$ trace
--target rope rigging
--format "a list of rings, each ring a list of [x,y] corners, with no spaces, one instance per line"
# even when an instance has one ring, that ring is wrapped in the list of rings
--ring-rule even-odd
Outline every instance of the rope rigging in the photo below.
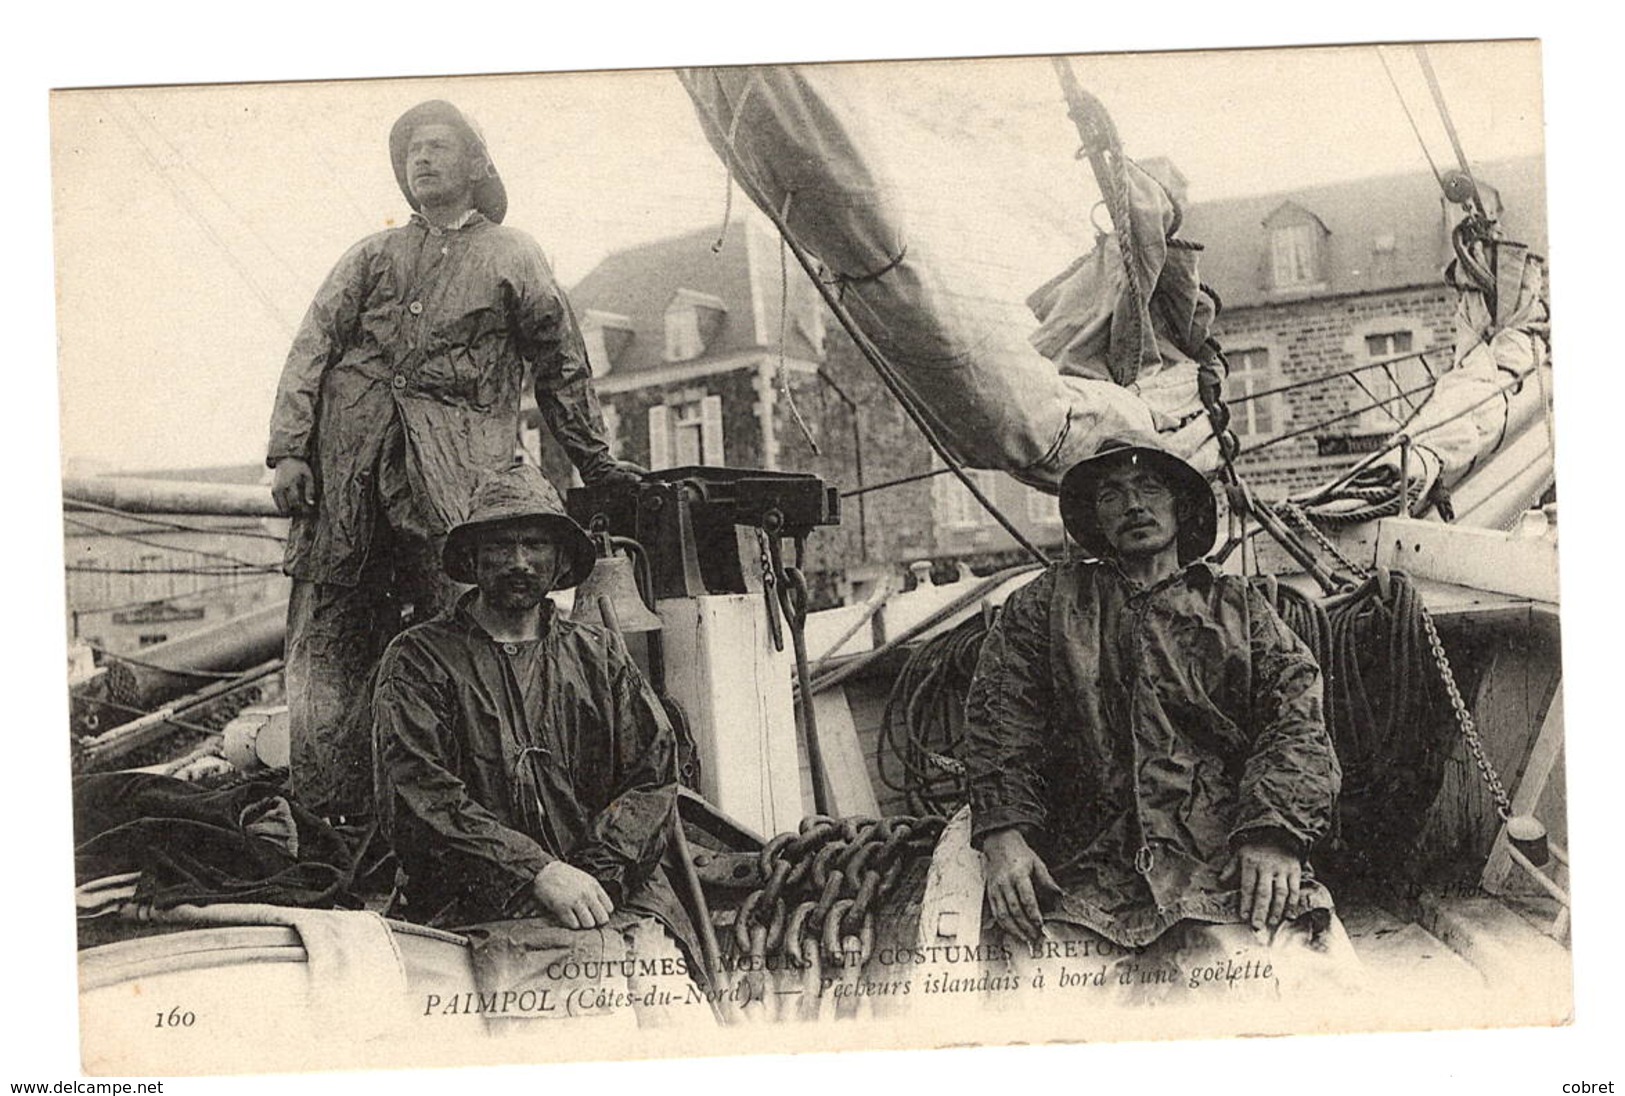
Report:
[[[150,526],[165,532],[188,532],[231,537],[268,540],[280,544],[285,543],[285,536],[265,531],[259,528],[241,528],[229,526],[209,526],[183,522],[170,517],[162,518],[79,499],[66,499],[63,506],[66,510],[95,512]]]
[[[1326,866],[1350,876],[1396,878],[1442,784],[1454,715],[1472,757],[1492,789],[1500,785],[1471,724],[1437,633],[1414,584],[1402,572],[1364,572],[1343,557],[1349,578],[1339,596],[1318,599],[1267,574],[1251,582],[1314,654],[1324,674],[1328,729],[1344,772],[1339,821],[1326,853]],[[980,614],[918,646],[897,677],[883,715],[877,767],[884,786],[902,795],[907,812],[922,817],[948,817],[966,802],[964,705],[980,651],[991,625],[991,614]]]
[[[244,559],[227,553],[146,539],[133,533],[116,531],[75,517],[70,514],[64,514],[64,521],[84,531],[144,546],[172,552],[184,552],[191,555],[224,561],[237,567],[251,569],[263,568],[271,565]]]

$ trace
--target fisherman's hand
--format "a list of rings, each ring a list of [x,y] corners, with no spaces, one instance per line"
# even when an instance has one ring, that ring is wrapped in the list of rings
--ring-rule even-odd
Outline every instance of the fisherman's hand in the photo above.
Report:
[[[1012,827],[991,833],[983,841],[984,875],[989,902],[996,922],[1007,932],[1030,942],[1040,940],[1042,933],[1042,912],[1040,906],[1040,892],[1059,894],[1061,888],[1055,883],[1042,859],[1033,851],[1019,829]]]
[[[276,462],[272,491],[273,500],[280,514],[302,513],[314,510],[316,503],[316,492],[314,475],[309,464],[304,460],[293,457],[283,457]]]
[[[1297,909],[1302,881],[1302,859],[1298,854],[1269,841],[1249,841],[1237,847],[1223,880],[1237,879],[1240,893],[1240,916],[1256,930],[1277,926],[1286,914]]]
[[[609,458],[594,468],[590,475],[583,470],[583,480],[589,487],[601,487],[630,488],[636,486],[649,471],[637,463]]]
[[[580,929],[601,927],[607,923],[614,908],[613,903],[598,881],[587,873],[561,860],[553,860],[539,872],[518,904],[517,909],[522,915],[549,914],[566,927]]]

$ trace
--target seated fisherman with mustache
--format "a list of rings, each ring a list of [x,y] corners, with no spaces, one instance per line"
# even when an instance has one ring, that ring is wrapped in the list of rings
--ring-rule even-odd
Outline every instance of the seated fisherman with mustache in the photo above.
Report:
[[[1057,564],[1011,596],[983,648],[968,702],[968,754],[974,842],[984,854],[987,902],[996,925],[1044,955],[1045,939],[1090,939],[1101,946],[1090,953],[1134,958],[1142,969],[1163,968],[1179,983],[1214,957],[1237,961],[1263,947],[1279,960],[1295,948],[1353,959],[1328,893],[1313,877],[1307,854],[1330,829],[1341,774],[1323,718],[1321,672],[1309,650],[1244,579],[1221,574],[1200,558],[1212,548],[1217,524],[1214,494],[1201,473],[1159,448],[1111,443],[1067,472],[1060,490],[1060,511],[1068,532],[1094,559]]]
[[[442,561],[450,579],[476,586],[434,619],[408,629],[390,645],[381,663],[373,706],[395,845],[404,874],[404,913],[409,919],[470,934],[482,989],[509,990],[521,980],[543,986],[581,970],[618,970],[605,954],[655,958],[665,974],[699,974],[688,958],[699,954],[691,925],[660,864],[677,795],[673,731],[663,708],[615,632],[563,618],[545,595],[581,583],[596,562],[591,540],[563,511],[556,492],[536,468],[519,465],[487,478],[475,491],[466,520],[449,531]],[[591,957],[597,966],[561,961],[574,950]]]

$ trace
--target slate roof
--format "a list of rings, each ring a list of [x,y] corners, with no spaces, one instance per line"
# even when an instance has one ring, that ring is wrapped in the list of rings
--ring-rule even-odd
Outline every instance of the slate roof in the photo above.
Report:
[[[1411,286],[1439,284],[1441,270],[1449,258],[1448,230],[1458,215],[1457,207],[1445,203],[1432,173],[1426,171],[1191,204],[1178,235],[1207,246],[1200,263],[1201,277],[1218,291],[1228,309],[1313,296],[1365,293]],[[1323,241],[1323,284],[1310,293],[1270,291],[1270,244],[1263,222],[1289,202],[1317,217],[1329,232]],[[1475,177],[1498,192],[1503,208],[1501,224],[1506,235],[1546,255],[1544,160],[1532,157],[1475,165]]]
[[[621,374],[665,366],[664,312],[679,288],[720,298],[728,310],[697,362],[746,351],[778,348],[781,293],[779,243],[773,230],[752,216],[737,216],[728,228],[721,252],[712,251],[719,230],[714,227],[618,251],[600,262],[568,292],[578,319],[594,309],[628,318],[634,335],[617,354],[611,372]],[[788,257],[790,322],[786,326],[786,354],[795,359],[820,360],[823,352],[807,338],[807,330],[818,331],[817,319],[825,306],[792,255]]]

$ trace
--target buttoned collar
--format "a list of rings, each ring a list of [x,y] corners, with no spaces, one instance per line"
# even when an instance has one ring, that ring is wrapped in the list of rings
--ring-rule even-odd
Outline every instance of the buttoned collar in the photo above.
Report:
[[[430,236],[439,236],[485,222],[487,218],[475,208],[470,208],[464,212],[458,220],[447,226],[436,226],[419,212],[414,211],[410,218],[411,222],[426,229]]]

